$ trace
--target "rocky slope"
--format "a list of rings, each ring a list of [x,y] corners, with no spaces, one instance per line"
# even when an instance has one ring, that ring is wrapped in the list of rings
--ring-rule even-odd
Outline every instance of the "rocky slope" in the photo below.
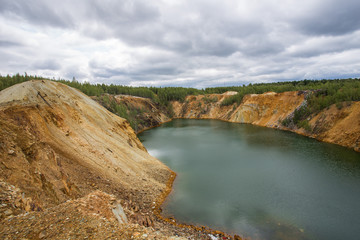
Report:
[[[360,152],[360,102],[351,102],[353,103],[343,104],[345,106],[340,110],[334,105],[327,109],[314,116],[310,119],[310,123],[312,127],[312,133],[307,133],[302,130],[298,130],[298,133],[302,133],[306,135],[310,136],[322,141],[330,143],[334,143],[343,146],[354,149],[356,151]]]
[[[9,88],[0,92],[0,202],[0,235],[2,239],[75,239],[82,238],[103,239],[107,238],[118,239],[179,239],[175,235],[203,239],[210,238],[207,234],[198,232],[193,229],[182,229],[158,218],[153,211],[169,188],[168,181],[173,177],[173,173],[159,161],[148,154],[127,121],[109,112],[97,103],[78,91],[62,84],[49,81],[29,81]]]

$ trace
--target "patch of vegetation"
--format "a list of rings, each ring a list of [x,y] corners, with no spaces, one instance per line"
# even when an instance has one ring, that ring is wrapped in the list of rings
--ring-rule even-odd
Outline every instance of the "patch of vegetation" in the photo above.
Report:
[[[336,105],[337,109],[340,110],[343,108],[343,103],[341,102],[337,102]]]
[[[205,104],[214,103],[218,101],[217,97],[213,97],[205,96],[201,99],[203,100]]]
[[[159,103],[163,105],[171,101],[177,101],[184,102],[187,95],[195,95],[204,94],[204,91],[202,90],[197,89],[193,88],[173,87],[163,87],[165,88],[159,87],[160,88],[154,87],[150,87],[149,89],[154,93],[157,95]]]
[[[141,109],[135,108],[129,105],[125,105],[124,103],[118,103],[114,97],[106,94],[97,99],[103,106],[111,112],[123,118],[127,119],[131,126],[136,132],[140,126],[138,125],[143,123],[143,121],[140,116],[144,111],[145,110]]]
[[[336,107],[340,110],[347,102],[360,100],[360,83],[359,79],[348,79],[346,80],[335,80],[334,82],[326,81],[319,83],[318,89],[313,91],[308,97],[306,106],[303,107],[295,111],[293,119],[289,120],[299,127],[307,128],[308,127],[301,122],[306,120],[310,115],[315,114],[326,108],[329,108],[331,105],[336,104]],[[287,122],[285,120],[285,127]]]
[[[302,128],[306,130],[307,132],[311,132],[312,130],[312,128],[308,120],[304,120],[300,121],[297,123],[297,127],[300,128]]]
[[[297,128],[302,128],[307,127],[307,129],[311,129],[311,125],[310,128],[306,125],[309,125],[308,121],[306,119],[311,113],[308,107],[306,106],[301,106],[294,111],[293,115],[285,119],[281,122],[283,126],[285,126],[291,128],[295,126],[299,127]]]
[[[14,85],[20,83],[35,79],[35,80],[39,80],[46,79],[41,77],[34,75],[35,76],[29,75],[28,76],[26,72],[24,75],[20,75],[18,72],[16,75],[10,76],[11,75],[1,76],[0,74],[0,91],[4,89]]]

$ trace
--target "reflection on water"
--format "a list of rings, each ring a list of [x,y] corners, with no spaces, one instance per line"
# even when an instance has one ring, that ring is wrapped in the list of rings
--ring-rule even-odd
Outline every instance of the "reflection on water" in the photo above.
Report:
[[[237,124],[211,120],[176,120],[145,132],[138,136],[151,154],[158,158],[178,173],[173,192],[169,197],[164,208],[165,214],[172,215],[182,222],[206,225],[254,239],[359,239],[360,233],[360,154],[336,145],[328,144],[287,132],[248,125]]]

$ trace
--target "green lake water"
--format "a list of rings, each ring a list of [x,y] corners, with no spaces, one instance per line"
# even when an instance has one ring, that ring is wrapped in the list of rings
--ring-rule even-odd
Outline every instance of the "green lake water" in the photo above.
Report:
[[[178,174],[173,190],[163,208],[164,216],[174,216],[178,221],[199,225],[206,225],[213,228],[253,239],[279,239],[360,240],[360,153],[336,145],[323,143],[312,139],[288,132],[243,124],[230,123],[214,120],[188,120],[178,119],[139,134],[140,139],[151,155],[158,158]]]

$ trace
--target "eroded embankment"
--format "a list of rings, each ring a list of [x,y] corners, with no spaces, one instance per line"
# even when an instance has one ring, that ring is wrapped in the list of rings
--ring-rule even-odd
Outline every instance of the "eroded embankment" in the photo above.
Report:
[[[296,109],[307,104],[306,98],[312,91],[300,91],[295,92],[290,92],[278,93],[270,92],[262,94],[250,94],[245,96],[239,106],[235,103],[228,106],[223,106],[222,102],[236,92],[229,92],[222,94],[214,94],[191,96],[187,96],[184,102],[172,102],[174,114],[171,118],[200,119],[215,119],[232,122],[244,123],[290,131],[323,141],[336,144],[360,151],[360,102],[350,102],[344,103],[340,109],[334,105],[308,117],[307,121],[309,125],[307,129],[299,128],[295,125],[287,127],[282,125],[282,121],[287,118],[292,118]],[[163,123],[159,114],[162,111],[156,105],[152,105],[151,115],[153,119],[157,119],[157,121],[143,121],[145,124],[141,126],[139,132]],[[141,117],[146,119],[146,115],[142,113]],[[164,122],[171,120],[169,116]],[[133,98],[132,101],[137,101],[138,98]],[[133,97],[127,97],[128,99]]]

